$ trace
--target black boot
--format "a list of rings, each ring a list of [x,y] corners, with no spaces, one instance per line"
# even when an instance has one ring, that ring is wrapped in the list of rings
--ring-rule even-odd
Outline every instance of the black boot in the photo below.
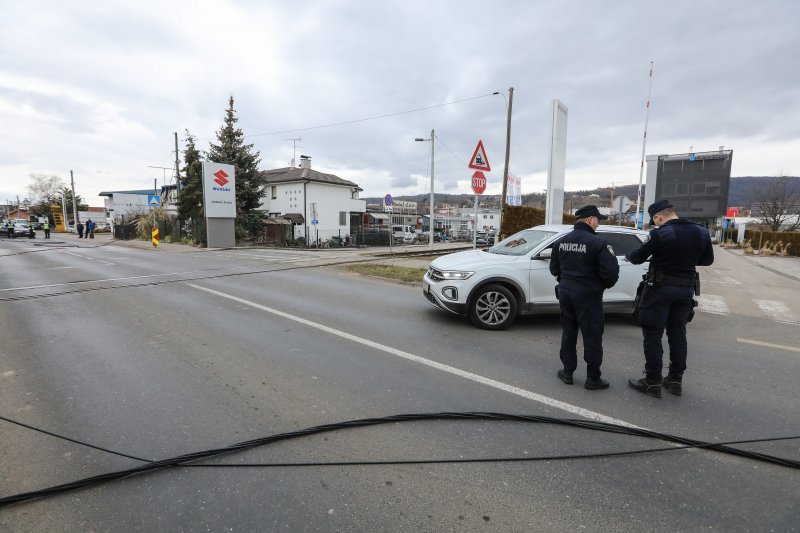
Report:
[[[585,384],[585,388],[591,390],[598,390],[605,389],[609,387],[609,382],[601,377],[591,378],[587,377]]]
[[[657,398],[661,398],[662,394],[661,378],[656,379],[647,376],[637,380],[633,379],[629,379],[629,385],[630,387],[643,393]]]
[[[560,369],[557,373],[558,378],[564,383],[570,385],[574,384],[573,383],[573,378],[572,373],[569,373],[562,369]]]
[[[682,396],[682,376],[677,376],[671,373],[669,373],[663,380],[663,384],[666,389],[671,393],[676,396]]]

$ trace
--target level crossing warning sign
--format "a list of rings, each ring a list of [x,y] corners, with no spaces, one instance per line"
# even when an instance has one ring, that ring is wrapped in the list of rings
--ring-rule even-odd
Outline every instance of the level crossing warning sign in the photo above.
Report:
[[[491,171],[490,165],[487,157],[485,151],[482,141],[483,140],[479,140],[474,152],[470,160],[469,168],[488,172]]]

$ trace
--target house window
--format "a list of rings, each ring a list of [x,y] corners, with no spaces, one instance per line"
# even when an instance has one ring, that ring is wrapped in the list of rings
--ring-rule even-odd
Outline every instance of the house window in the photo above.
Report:
[[[339,214],[339,225],[342,226],[346,226],[347,224],[347,212],[345,211],[340,211]]]
[[[271,199],[277,199],[277,186],[271,186]]]

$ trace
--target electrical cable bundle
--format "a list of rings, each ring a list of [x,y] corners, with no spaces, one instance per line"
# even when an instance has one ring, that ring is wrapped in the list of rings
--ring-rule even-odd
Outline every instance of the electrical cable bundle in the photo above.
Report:
[[[160,460],[149,460],[97,446],[37,428],[0,416],[1,420],[68,441],[109,453],[144,462],[140,466],[90,477],[47,488],[0,498],[0,508],[15,504],[97,485],[107,482],[168,467],[229,468],[354,466],[511,462],[556,461],[616,457],[690,449],[706,449],[794,469],[800,469],[800,461],[731,447],[736,444],[800,439],[800,435],[711,443],[629,426],[588,420],[568,419],[534,415],[520,415],[486,412],[442,412],[438,413],[403,414],[384,417],[361,419],[322,425],[250,440],[224,447],[200,451]],[[399,423],[430,420],[461,420],[504,421],[549,424],[660,440],[676,444],[676,446],[612,452],[549,456],[521,457],[498,457],[463,459],[430,459],[408,460],[359,461],[234,464],[193,464],[197,461],[234,452],[241,451],[281,441],[339,430]]]

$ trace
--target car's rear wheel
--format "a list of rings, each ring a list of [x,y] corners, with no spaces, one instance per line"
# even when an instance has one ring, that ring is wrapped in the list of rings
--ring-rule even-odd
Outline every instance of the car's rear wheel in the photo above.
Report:
[[[469,309],[469,317],[473,324],[480,328],[490,330],[498,330],[506,328],[517,316],[517,304],[516,299],[511,291],[501,285],[495,284],[489,284],[479,289],[472,298]]]

